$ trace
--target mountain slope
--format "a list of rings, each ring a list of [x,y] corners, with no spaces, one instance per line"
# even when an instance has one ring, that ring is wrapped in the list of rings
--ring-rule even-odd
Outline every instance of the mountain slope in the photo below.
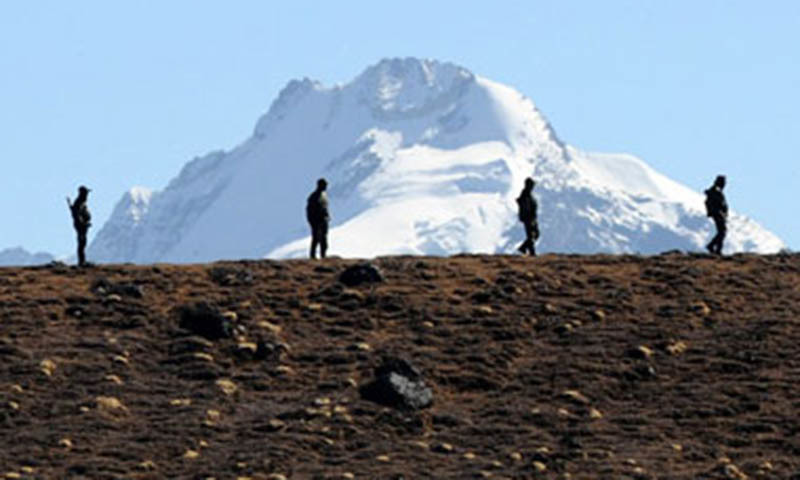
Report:
[[[652,253],[670,249],[698,250],[710,236],[710,222],[704,217],[701,195],[655,172],[641,161],[630,156],[586,153],[562,143],[532,102],[515,91],[451,64],[413,59],[392,59],[371,67],[349,84],[327,88],[309,80],[291,81],[256,125],[253,136],[231,152],[217,152],[190,162],[166,189],[137,204],[127,194],[88,251],[95,261],[192,262],[227,258],[292,257],[306,254],[308,229],[303,215],[305,198],[321,175],[328,178],[333,217],[330,254],[352,257],[404,253],[443,255],[464,252],[511,252],[523,234],[516,221],[513,201],[527,175],[536,178],[542,233],[539,251]],[[780,240],[747,218],[732,215],[728,251],[774,252],[784,247]]]
[[[0,462],[4,479],[325,479],[687,479],[797,479],[800,475],[800,255],[737,255],[724,258],[671,253],[651,256],[597,255],[381,257],[371,261],[382,273],[384,281],[346,288],[338,278],[359,260],[222,262],[206,265],[101,265],[87,270],[62,266],[0,269],[0,360]],[[421,411],[399,411],[364,399],[358,390],[371,381],[384,353],[400,356],[416,366],[433,393],[433,405]],[[201,325],[228,325],[221,332]]]

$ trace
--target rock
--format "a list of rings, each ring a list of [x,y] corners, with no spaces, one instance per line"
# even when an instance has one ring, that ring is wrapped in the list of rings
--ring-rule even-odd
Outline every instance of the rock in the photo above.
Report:
[[[215,383],[220,390],[226,395],[231,395],[235,393],[238,389],[236,384],[230,380],[226,379],[218,379]]]
[[[666,349],[671,355],[675,356],[679,355],[687,350],[688,346],[685,342],[681,341],[676,342],[671,344],[666,347]]]
[[[646,360],[651,358],[654,354],[653,350],[646,346],[642,345],[628,350],[628,354],[631,358],[640,359]]]
[[[587,405],[591,402],[587,397],[577,390],[566,390],[561,393],[561,397],[567,399],[576,404],[583,405]]]
[[[360,392],[362,398],[383,405],[404,410],[416,410],[428,407],[432,404],[433,398],[432,390],[424,383],[418,370],[406,361],[400,358],[387,356],[382,359],[382,363],[375,369],[375,380],[361,387]]]
[[[432,449],[434,452],[446,454],[452,453],[454,451],[454,447],[451,444],[447,443],[440,443],[435,445]]]
[[[127,411],[127,408],[121,401],[114,397],[103,396],[99,396],[95,398],[96,408],[107,411]]]
[[[231,338],[233,331],[233,324],[230,319],[221,314],[217,309],[204,302],[200,302],[193,305],[180,307],[179,310],[180,319],[179,324],[180,328],[187,330],[192,333],[210,340],[218,340],[224,338]]]
[[[339,277],[339,281],[349,287],[357,286],[366,283],[377,283],[382,282],[384,278],[380,270],[376,266],[368,262],[366,262],[349,267],[342,272]]]
[[[701,316],[705,317],[711,314],[711,308],[704,302],[700,301],[692,304],[690,309],[697,314]]]
[[[199,457],[201,455],[197,451],[189,449],[184,453],[183,458],[188,459],[195,459]]]
[[[41,371],[48,377],[52,375],[56,368],[56,363],[49,359],[45,359],[40,362],[39,366]]]

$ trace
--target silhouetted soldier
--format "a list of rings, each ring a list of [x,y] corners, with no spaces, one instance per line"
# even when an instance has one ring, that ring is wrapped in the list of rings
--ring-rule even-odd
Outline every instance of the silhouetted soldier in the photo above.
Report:
[[[67,196],[67,202],[71,212],[74,227],[77,233],[77,240],[78,244],[77,248],[78,262],[78,266],[85,266],[87,262],[85,256],[85,249],[87,241],[87,234],[88,230],[91,225],[91,216],[86,204],[89,190],[86,186],[80,186],[78,190],[78,196],[73,204]]]
[[[316,251],[317,245],[319,245],[321,258],[325,258],[328,245],[327,242],[327,236],[330,217],[328,206],[328,200],[326,191],[327,183],[324,178],[320,178],[317,182],[317,189],[309,195],[307,202],[306,213],[307,219],[311,227],[312,235],[310,254],[311,259],[316,258]]]
[[[728,206],[723,192],[726,182],[725,176],[721,175],[716,177],[713,186],[705,191],[706,197],[705,204],[708,216],[712,218],[715,224],[717,232],[711,241],[706,247],[711,254],[721,254],[726,233],[726,224],[728,213]]]
[[[518,251],[523,254],[528,253],[535,256],[535,242],[539,237],[539,232],[537,216],[537,203],[533,196],[533,190],[535,183],[533,179],[529,177],[526,178],[524,187],[520,195],[516,200],[518,205],[518,213],[519,219],[523,224],[525,230],[526,238],[524,242],[519,246]]]

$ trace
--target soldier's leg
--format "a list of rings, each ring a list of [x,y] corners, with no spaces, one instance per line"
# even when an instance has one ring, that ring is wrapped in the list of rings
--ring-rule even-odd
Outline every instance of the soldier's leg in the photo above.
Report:
[[[312,232],[311,237],[310,256],[311,260],[316,258],[316,251],[318,240],[318,229],[316,225],[311,225]]]
[[[78,265],[80,266],[84,266],[86,262],[85,256],[86,238],[86,230],[78,230],[77,235],[78,247],[77,245]]]
[[[321,225],[319,231],[320,229],[320,235],[319,239],[320,247],[320,254],[321,258],[326,258],[326,256],[328,245],[327,237],[328,231],[328,224],[326,223]]]
[[[526,237],[524,241],[523,241],[518,248],[518,251],[523,254],[527,252],[529,248],[530,236],[530,230],[528,222],[522,222]]]
[[[715,221],[718,232],[717,237],[718,235],[717,251],[718,255],[722,253],[723,246],[727,231],[726,224],[726,219],[720,215],[718,218],[715,218]]]
[[[526,240],[525,243],[527,252],[531,255],[535,255],[534,242],[534,226],[532,222],[526,222],[525,225]]]

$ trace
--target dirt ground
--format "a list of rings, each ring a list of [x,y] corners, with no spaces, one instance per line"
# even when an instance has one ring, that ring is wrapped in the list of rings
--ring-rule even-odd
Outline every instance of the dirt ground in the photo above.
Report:
[[[618,479],[800,478],[800,255],[711,257],[673,253],[653,257],[547,255],[533,259],[516,256],[388,257],[373,260],[385,281],[346,288],[338,276],[358,260],[224,262],[205,265],[107,266],[79,269],[58,265],[0,270],[0,478],[163,479],[411,479],[528,478]],[[358,387],[370,381],[383,353],[403,357],[419,369],[434,395],[433,406],[417,411],[401,411],[361,399]],[[199,304],[225,323],[218,337],[194,335],[180,324],[185,314]]]

